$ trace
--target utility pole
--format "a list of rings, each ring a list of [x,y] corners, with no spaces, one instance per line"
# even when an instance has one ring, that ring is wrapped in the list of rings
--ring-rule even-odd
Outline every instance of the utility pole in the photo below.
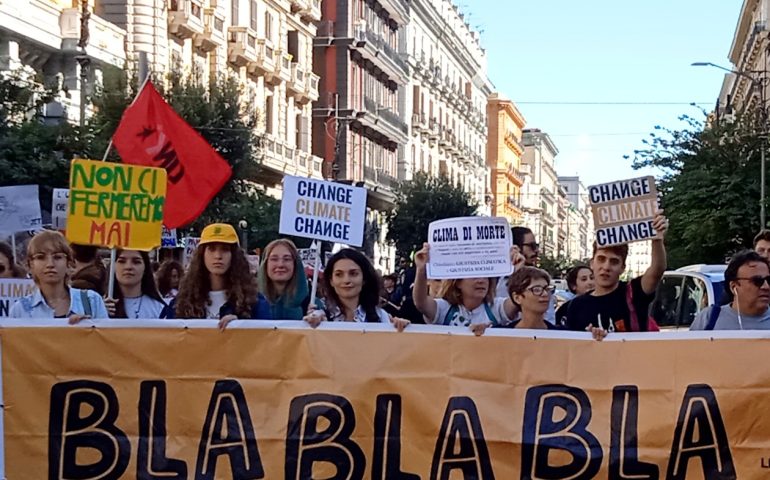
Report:
[[[75,57],[79,66],[80,88],[79,123],[80,127],[84,127],[85,123],[87,96],[87,86],[91,60],[88,56],[86,50],[90,37],[89,24],[90,14],[88,6],[88,0],[81,0],[80,37],[77,45],[80,50],[80,54]]]
[[[763,70],[759,81],[761,106],[760,106],[761,136],[761,152],[760,161],[761,165],[760,186],[760,229],[766,229],[766,156],[768,127],[767,122],[767,110],[765,90],[765,85],[767,72]]]

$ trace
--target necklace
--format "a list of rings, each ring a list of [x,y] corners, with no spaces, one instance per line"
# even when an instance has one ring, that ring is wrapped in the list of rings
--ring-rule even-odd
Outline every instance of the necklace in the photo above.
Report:
[[[139,319],[139,313],[140,313],[143,301],[144,295],[141,295],[143,296],[130,298],[131,300],[136,300],[138,297],[138,302],[136,302],[136,307],[134,310],[134,319]],[[126,300],[129,300],[129,298],[126,298]]]

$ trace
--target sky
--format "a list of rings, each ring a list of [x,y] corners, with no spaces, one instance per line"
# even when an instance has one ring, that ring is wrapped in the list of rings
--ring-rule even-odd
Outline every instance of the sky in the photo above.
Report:
[[[645,146],[641,142],[659,125],[672,128],[685,128],[678,116],[685,114],[702,118],[700,111],[689,104],[694,101],[710,111],[718,98],[725,72],[712,67],[692,67],[693,62],[712,62],[730,68],[728,55],[743,0],[593,0],[582,2],[571,0],[528,1],[506,0],[456,0],[472,26],[482,31],[482,44],[487,50],[488,74],[496,90],[515,102],[527,121],[526,128],[538,128],[549,134],[559,150],[555,165],[559,175],[579,175],[586,186],[656,172],[632,170],[632,160],[622,158]],[[671,105],[569,105],[570,102],[621,102],[676,103]]]

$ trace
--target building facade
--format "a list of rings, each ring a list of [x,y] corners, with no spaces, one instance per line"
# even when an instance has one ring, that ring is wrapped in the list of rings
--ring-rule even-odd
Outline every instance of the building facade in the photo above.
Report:
[[[524,220],[521,199],[521,189],[523,185],[523,177],[521,173],[522,156],[525,148],[521,142],[525,119],[513,102],[495,93],[490,96],[487,105],[487,116],[489,122],[487,148],[487,164],[490,170],[491,196],[491,215],[505,217],[511,225],[520,225]]]
[[[558,180],[555,168],[555,159],[559,151],[548,134],[538,129],[524,129],[522,139],[524,150],[522,169],[523,178],[522,193],[522,207],[524,214],[524,225],[532,230],[540,244],[540,254],[555,257],[559,252],[558,238],[558,207],[559,203]]]
[[[569,202],[566,225],[564,226],[568,243],[565,249],[566,257],[575,260],[591,258],[594,238],[592,214],[589,202],[587,190],[578,176],[559,176],[558,181]]]
[[[408,66],[403,57],[406,38],[405,27],[409,19],[408,4],[403,0],[326,0],[323,4],[322,18],[314,49],[314,66],[316,74],[321,77],[319,101],[315,102],[313,131],[314,153],[324,161],[324,178],[356,184],[367,188],[367,222],[364,251],[383,270],[392,272],[394,251],[385,242],[385,213],[393,207],[395,199],[393,190],[409,132],[405,119],[405,89],[408,82]]]
[[[86,18],[80,0],[19,0],[0,3],[0,72],[16,72],[29,79],[42,78],[46,85],[53,85],[56,95],[52,102],[46,105],[43,115],[50,121],[64,120],[76,123],[81,119],[81,106],[87,116],[91,111],[86,98],[93,93],[94,86],[100,82],[103,71],[108,68],[123,68],[125,61],[125,51],[126,31],[93,10],[93,3],[85,5]]]
[[[472,30],[457,6],[448,0],[411,0],[407,47],[411,73],[406,91],[410,131],[403,161],[399,165],[399,178],[409,180],[415,172],[427,172],[433,175],[445,175],[472,195],[481,207],[480,214],[492,214],[492,202],[487,201],[490,190],[490,176],[486,159],[487,127],[487,99],[492,93],[492,86],[487,76],[486,54],[481,46],[479,33]]]

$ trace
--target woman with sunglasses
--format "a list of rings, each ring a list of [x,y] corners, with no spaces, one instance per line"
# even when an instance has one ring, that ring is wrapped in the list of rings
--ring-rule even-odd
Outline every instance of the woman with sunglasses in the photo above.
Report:
[[[37,289],[33,294],[20,298],[9,311],[10,318],[66,318],[73,324],[87,318],[104,319],[109,317],[101,296],[94,291],[77,289],[69,287],[69,272],[74,266],[74,262],[72,252],[66,239],[58,232],[45,230],[35,235],[28,244],[27,251],[28,266]]]
[[[424,243],[422,248],[415,256],[416,273],[413,294],[415,306],[423,315],[427,323],[441,325],[467,327],[477,335],[482,335],[488,326],[498,327],[507,325],[518,313],[518,308],[508,297],[495,297],[496,278],[469,278],[444,281],[438,298],[431,298],[428,294],[428,282],[426,268],[429,258],[429,243]]]
[[[154,279],[149,256],[146,252],[130,250],[118,250],[116,254],[114,298],[104,300],[111,318],[126,319],[154,319],[165,318],[168,314],[167,307],[159,292]]]

